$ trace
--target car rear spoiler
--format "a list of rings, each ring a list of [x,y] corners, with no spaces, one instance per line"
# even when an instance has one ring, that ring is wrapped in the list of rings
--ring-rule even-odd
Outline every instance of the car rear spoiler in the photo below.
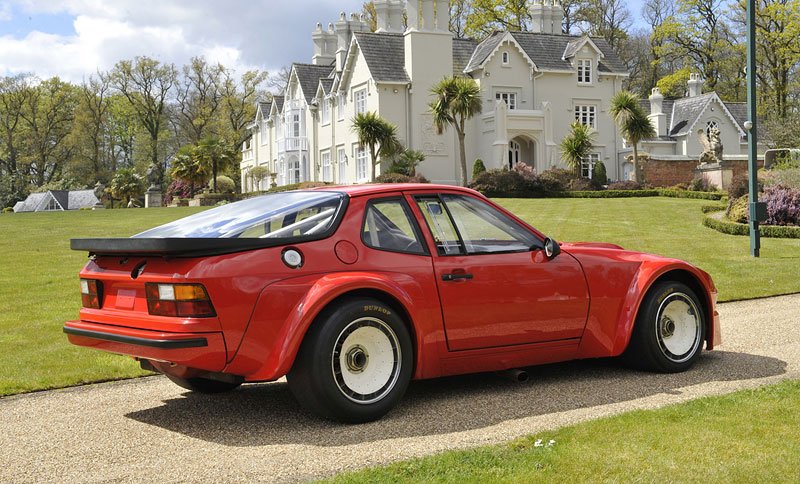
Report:
[[[224,238],[113,238],[71,239],[71,250],[86,251],[91,255],[102,256],[141,256],[187,258],[219,255],[297,244],[325,238],[327,234],[323,236],[314,235],[286,238],[244,238],[240,239]]]

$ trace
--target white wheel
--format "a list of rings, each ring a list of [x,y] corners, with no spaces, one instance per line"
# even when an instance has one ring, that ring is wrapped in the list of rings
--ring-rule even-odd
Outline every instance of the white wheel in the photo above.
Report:
[[[331,363],[334,378],[341,393],[350,400],[359,404],[369,404],[381,399],[393,389],[398,379],[401,370],[402,354],[396,334],[386,323],[377,318],[365,317],[352,322],[340,333],[335,345]]]
[[[661,302],[657,313],[656,326],[656,334],[658,343],[664,356],[675,363],[682,363],[694,356],[702,341],[702,318],[694,300],[684,293],[677,292],[671,294]]]
[[[319,416],[349,423],[361,423],[378,419],[388,412],[400,401],[412,376],[414,361],[414,348],[405,322],[392,307],[372,298],[356,297],[333,304],[320,314],[304,340],[291,371],[287,376],[289,388],[302,406]]]

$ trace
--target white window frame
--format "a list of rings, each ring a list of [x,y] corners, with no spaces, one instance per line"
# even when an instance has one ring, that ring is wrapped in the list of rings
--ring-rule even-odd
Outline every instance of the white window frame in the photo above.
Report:
[[[346,184],[348,179],[347,174],[347,156],[345,146],[337,147],[338,178],[338,184]]]
[[[330,150],[326,150],[321,153],[322,177],[322,182],[333,182],[333,176],[331,160],[331,154]]]
[[[291,119],[292,124],[291,128],[292,130],[292,138],[299,138],[301,131],[301,117],[299,113],[291,114],[292,120]]]
[[[321,103],[321,122],[323,126],[330,124],[331,120],[330,110],[331,110],[330,102],[328,98],[322,98]]]
[[[356,179],[357,183],[363,183],[369,181],[369,155],[366,148],[361,146],[359,143],[354,146],[354,157],[356,161]]]
[[[268,144],[269,137],[269,133],[268,120],[266,119],[262,119],[261,124],[261,128],[259,134],[261,141],[261,146],[264,146]]]
[[[366,114],[367,110],[367,89],[363,88],[354,92],[354,107],[356,115],[361,114]]]
[[[509,66],[510,64],[510,55],[508,51],[503,51],[501,55],[501,61],[503,66]]]
[[[347,101],[345,93],[340,93],[337,97],[337,116],[339,121],[345,120],[345,112]]]
[[[581,160],[581,177],[591,179],[592,177],[595,165],[600,162],[600,157],[599,153],[591,153]]]
[[[578,85],[591,85],[593,82],[593,64],[591,59],[577,59],[577,67]]]
[[[574,111],[575,117],[575,121],[579,122],[596,130],[597,128],[597,107],[594,105],[575,105]]]
[[[517,110],[517,93],[508,91],[497,91],[495,94],[495,100],[501,100],[507,104],[509,110]]]

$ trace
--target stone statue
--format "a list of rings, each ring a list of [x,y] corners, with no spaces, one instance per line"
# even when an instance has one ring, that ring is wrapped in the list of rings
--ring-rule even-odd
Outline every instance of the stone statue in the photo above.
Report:
[[[723,146],[721,140],[720,131],[717,127],[713,126],[708,129],[708,133],[702,129],[698,131],[698,136],[703,147],[703,152],[702,152],[699,160],[701,165],[708,164],[719,163],[722,161],[723,151]]]
[[[146,173],[146,179],[150,185],[148,191],[159,191],[160,193],[161,187],[160,188],[161,181],[161,171],[160,167],[154,164],[151,164]]]
[[[102,198],[105,194],[105,188],[106,188],[104,184],[98,181],[94,188],[94,194],[98,200],[102,200]]]

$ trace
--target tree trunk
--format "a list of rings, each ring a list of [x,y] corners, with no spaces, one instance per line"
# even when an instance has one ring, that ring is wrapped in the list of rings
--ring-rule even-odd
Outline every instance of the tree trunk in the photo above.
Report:
[[[633,143],[633,151],[634,173],[634,178],[636,183],[641,183],[641,176],[639,167],[638,156],[638,146],[637,148],[638,143]]]
[[[371,182],[376,182],[376,166],[378,162],[377,157],[378,156],[374,146],[374,144],[371,148]]]
[[[461,178],[462,186],[466,187],[468,183],[467,172],[467,166],[465,148],[465,133],[463,129],[457,129],[459,144],[460,156]]]
[[[217,165],[216,161],[212,161],[212,193],[217,193]]]

